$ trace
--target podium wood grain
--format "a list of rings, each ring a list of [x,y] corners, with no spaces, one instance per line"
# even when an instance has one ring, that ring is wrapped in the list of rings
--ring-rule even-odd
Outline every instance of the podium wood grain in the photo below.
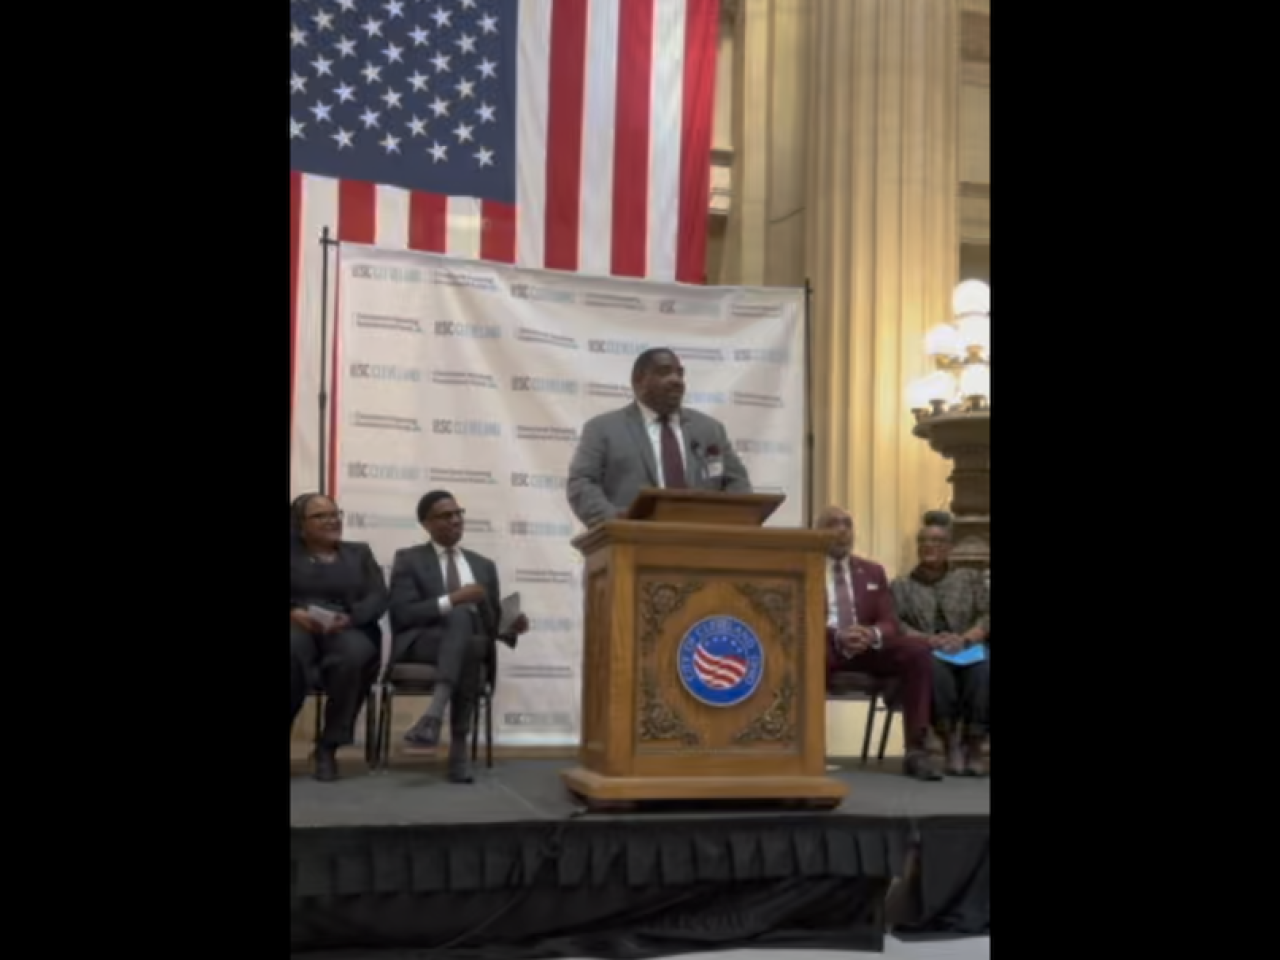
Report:
[[[575,541],[585,558],[583,715],[578,767],[561,773],[567,786],[591,807],[653,800],[796,800],[815,807],[834,807],[847,794],[847,786],[825,775],[825,657],[822,640],[825,617],[825,549],[830,535],[815,531],[758,527],[783,499],[772,495],[735,495],[692,491],[646,491],[630,515],[698,517],[710,522],[611,521],[592,529]],[[754,694],[733,707],[713,707],[693,697],[681,682],[677,661],[681,639],[697,621],[714,616],[735,617],[750,626],[764,649],[761,680]]]

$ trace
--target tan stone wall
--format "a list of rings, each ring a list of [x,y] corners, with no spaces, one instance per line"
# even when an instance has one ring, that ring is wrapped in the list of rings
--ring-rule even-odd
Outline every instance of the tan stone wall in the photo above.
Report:
[[[713,218],[707,276],[726,284],[801,285],[807,277],[815,281],[815,354],[827,363],[814,372],[819,499],[843,502],[859,516],[861,547],[892,569],[910,562],[912,530],[922,510],[947,503],[947,464],[910,434],[911,418],[903,397],[906,383],[926,368],[920,347],[924,330],[949,315],[951,287],[963,276],[990,277],[990,0],[735,0],[724,7],[733,28],[722,24],[720,77],[731,74],[717,89],[716,147],[732,158],[731,208],[726,222]]]
[[[923,508],[945,504],[947,465],[912,436],[901,388],[925,366],[919,343],[923,330],[948,315],[951,286],[961,277],[990,279],[990,0],[724,0],[729,28],[722,28],[716,114],[715,147],[732,157],[732,203],[727,220],[713,217],[707,275],[720,283],[798,285],[820,273],[826,277],[816,310],[822,359],[814,404],[822,409],[818,485],[824,499],[842,501],[859,514],[861,548],[894,569],[909,564],[914,523]],[[830,754],[858,753],[866,704],[830,703],[827,710]],[[908,106],[911,96],[932,98],[924,115]],[[852,112],[875,118],[859,125],[848,122]],[[819,39],[828,45],[826,58],[814,51]],[[889,751],[901,752],[898,730]],[[923,147],[937,154],[926,164]]]

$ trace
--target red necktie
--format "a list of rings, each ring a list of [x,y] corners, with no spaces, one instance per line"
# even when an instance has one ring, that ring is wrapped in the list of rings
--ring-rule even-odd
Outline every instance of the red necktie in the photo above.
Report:
[[[446,550],[446,590],[450,593],[460,590],[461,586],[460,572],[456,562],[456,551],[453,547]]]
[[[837,615],[837,629],[844,629],[854,626],[856,622],[852,589],[846,571],[846,560],[842,559],[835,562],[834,575]]]
[[[670,423],[669,415],[664,415],[659,418],[661,426],[661,454],[664,483],[665,488],[686,488],[686,483],[683,459],[678,441]]]

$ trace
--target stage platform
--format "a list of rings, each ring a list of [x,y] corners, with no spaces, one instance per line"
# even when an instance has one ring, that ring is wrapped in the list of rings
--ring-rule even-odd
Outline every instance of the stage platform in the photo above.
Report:
[[[640,958],[727,947],[778,946],[881,950],[886,927],[886,899],[895,880],[892,911],[897,930],[972,935],[989,933],[989,781],[964,778],[924,784],[901,776],[892,763],[861,769],[854,760],[832,774],[849,782],[851,794],[835,812],[688,808],[606,815],[586,813],[563,787],[558,774],[571,760],[501,760],[469,786],[448,784],[435,766],[371,775],[349,762],[339,783],[321,784],[300,775],[291,782],[292,938],[294,952],[351,948],[435,947],[432,956],[503,958],[592,956]]]

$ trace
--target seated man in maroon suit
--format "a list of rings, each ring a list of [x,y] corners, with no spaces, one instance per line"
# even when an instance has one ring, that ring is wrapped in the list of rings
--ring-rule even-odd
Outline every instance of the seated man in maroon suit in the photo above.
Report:
[[[883,566],[852,554],[855,527],[848,511],[834,506],[824,509],[815,520],[814,528],[836,532],[827,561],[826,587],[827,607],[827,672],[852,671],[899,681],[906,753],[904,768],[907,775],[926,781],[941,780],[941,772],[926,747],[933,693],[933,658],[930,646],[923,640],[900,635],[893,599]]]

